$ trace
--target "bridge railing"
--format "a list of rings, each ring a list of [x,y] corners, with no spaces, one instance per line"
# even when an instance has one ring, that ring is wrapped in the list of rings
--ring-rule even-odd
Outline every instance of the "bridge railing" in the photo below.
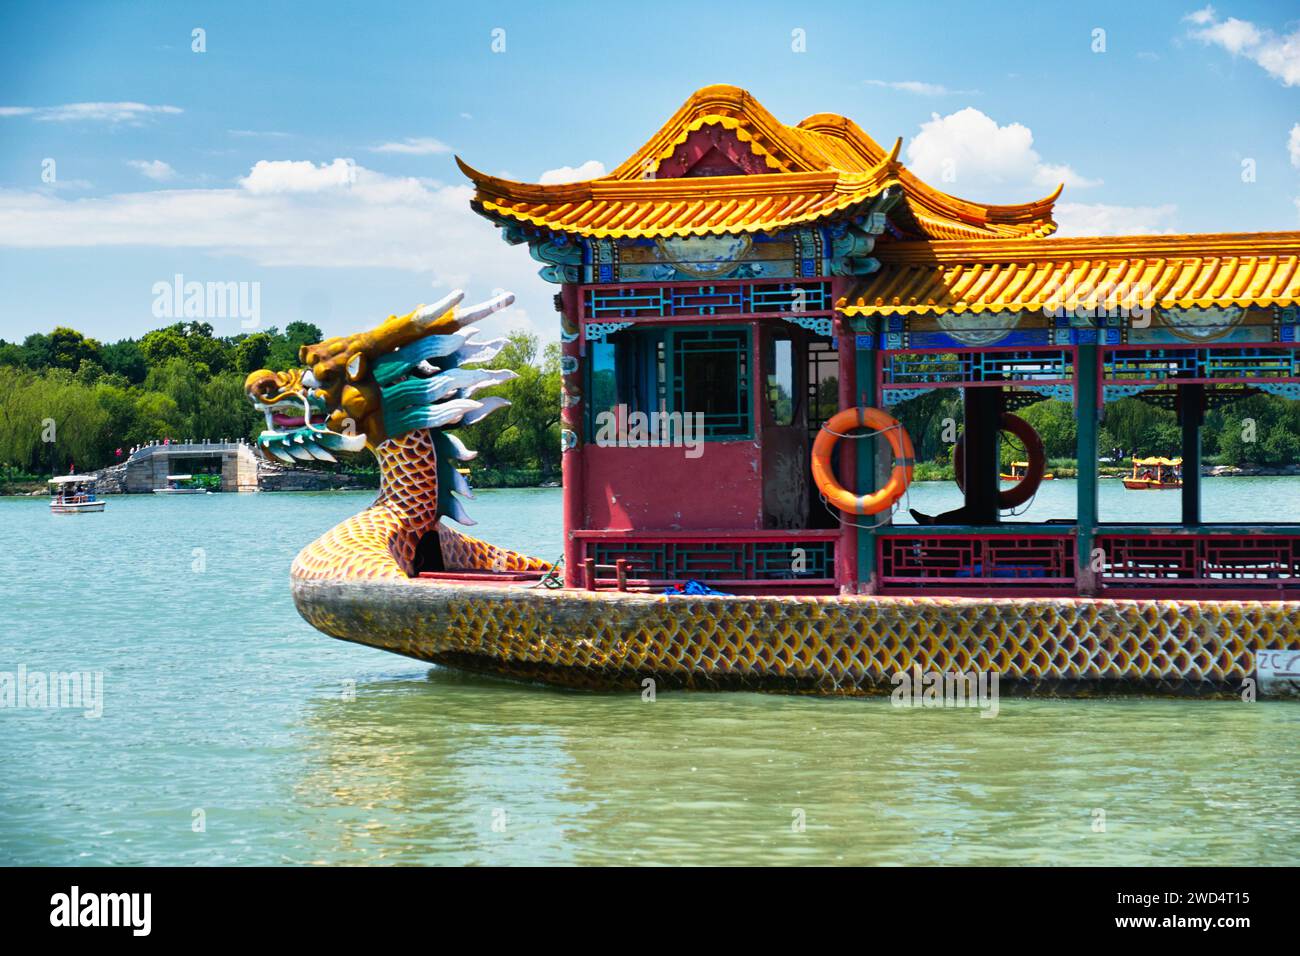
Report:
[[[226,440],[216,441],[208,439],[199,440],[189,439],[184,441],[168,440],[155,440],[143,445],[132,447],[125,460],[131,460],[148,456],[161,449],[169,453],[213,453],[230,451],[252,446],[247,440],[242,438],[235,440]]]

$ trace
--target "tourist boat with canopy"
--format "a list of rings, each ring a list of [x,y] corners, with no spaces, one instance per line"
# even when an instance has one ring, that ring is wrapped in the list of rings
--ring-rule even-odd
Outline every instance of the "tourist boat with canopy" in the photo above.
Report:
[[[1133,475],[1123,478],[1124,488],[1136,490],[1152,489],[1156,490],[1181,488],[1183,484],[1181,474],[1182,458],[1169,459],[1162,457],[1149,457],[1145,458],[1133,458]]]
[[[50,496],[50,510],[52,514],[77,514],[103,512],[107,502],[97,495],[97,481],[92,477],[73,474],[51,478],[49,482]]]
[[[1000,474],[1001,480],[1019,482],[1023,481],[1028,475],[1030,467],[1030,462],[1026,461],[1015,461],[1010,463],[1009,468],[1009,473],[1004,473]],[[1052,473],[1043,473],[1040,480],[1054,480],[1056,476]]]
[[[190,474],[166,475],[166,486],[153,489],[153,493],[159,495],[181,495],[204,494],[208,493],[208,489],[196,481],[194,476]]]
[[[466,308],[459,294],[301,349],[298,369],[252,372],[244,387],[267,423],[258,447],[283,463],[368,451],[380,462],[381,490],[373,505],[303,548],[289,574],[300,614],[325,634],[464,670],[577,687],[748,689],[820,694],[888,694],[902,673],[997,673],[1003,692],[1239,694],[1274,672],[1263,662],[1300,651],[1300,525],[1269,514],[1252,523],[1211,522],[1201,511],[1200,442],[1206,410],[1253,393],[1300,399],[1300,233],[1053,238],[1055,193],[1035,202],[999,206],[954,197],[923,182],[901,162],[901,140],[885,149],[849,119],[821,112],[788,126],[735,86],[700,89],[629,159],[593,181],[553,184],[511,182],[460,163],[474,190],[471,208],[540,263],[542,280],[554,284],[560,342],[563,533],[552,554],[527,555],[463,534],[471,491],[458,467],[472,458],[473,425],[506,403],[491,391],[515,373],[490,367],[504,342],[476,337],[475,324],[510,301],[509,295]],[[1101,519],[1097,443],[1108,404],[1132,398],[1177,411],[1185,465],[1179,521]],[[908,500],[918,450],[947,453],[949,439],[904,428],[909,402],[924,402],[939,389],[959,390],[965,428],[953,452],[963,504],[938,515],[921,513]],[[1029,521],[1024,508],[1046,476],[1041,439],[1016,410],[1047,399],[1071,403],[1077,422],[1076,510],[1069,520]],[[999,484],[1001,432],[1024,444],[1023,476],[1009,489]]]

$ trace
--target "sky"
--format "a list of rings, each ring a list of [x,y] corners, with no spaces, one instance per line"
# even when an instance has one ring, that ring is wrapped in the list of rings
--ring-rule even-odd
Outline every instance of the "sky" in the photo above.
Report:
[[[588,178],[614,167],[643,144],[694,90],[714,82],[741,85],[787,124],[819,111],[845,114],[886,146],[902,136],[904,162],[933,185],[968,199],[997,203],[1039,198],[1066,183],[1057,211],[1061,235],[1288,230],[1300,229],[1300,5],[1232,0],[1210,7],[1191,2],[876,2],[620,3],[240,2],[6,2],[0,5],[0,337],[11,341],[64,324],[108,342],[168,324],[158,284],[235,282],[258,297],[245,315],[204,317],[222,335],[310,320],[330,335],[358,330],[462,287],[473,302],[508,288],[518,303],[484,324],[493,334],[525,328],[549,342],[559,335],[550,286],[535,274],[540,265],[469,210],[470,189],[453,156],[487,172],[529,182]]]

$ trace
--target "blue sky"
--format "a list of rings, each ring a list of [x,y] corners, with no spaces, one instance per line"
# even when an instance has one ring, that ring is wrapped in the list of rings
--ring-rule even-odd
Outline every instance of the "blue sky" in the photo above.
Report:
[[[330,334],[343,333],[464,286],[472,301],[507,287],[520,304],[492,320],[492,331],[526,327],[551,340],[556,334],[551,294],[524,249],[504,245],[489,224],[468,212],[468,190],[452,155],[487,171],[533,182],[552,169],[610,169],[638,147],[698,87],[719,81],[744,86],[786,123],[817,112],[842,112],[886,145],[904,136],[904,158],[921,176],[958,195],[992,203],[1047,195],[1062,178],[1061,234],[1283,230],[1300,228],[1300,10],[1290,3],[907,3],[589,4],[567,3],[223,3],[4,3],[0,8],[0,337],[11,339],[66,323],[107,341],[155,328],[153,285],[181,273],[187,281],[259,283],[261,325],[311,320]],[[240,319],[210,319],[221,335],[243,331]],[[194,29],[203,29],[206,52],[192,51]]]

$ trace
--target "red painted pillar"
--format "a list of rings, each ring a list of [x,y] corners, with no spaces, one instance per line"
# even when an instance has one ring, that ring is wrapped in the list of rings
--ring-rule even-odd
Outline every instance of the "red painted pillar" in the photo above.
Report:
[[[859,406],[856,376],[856,354],[854,334],[847,319],[837,314],[833,321],[838,347],[839,385],[839,409]],[[841,515],[840,535],[836,550],[836,582],[840,591],[857,592],[857,529],[852,522],[868,520],[860,516]],[[857,489],[856,445],[860,439],[847,439],[840,441],[838,473],[845,488]],[[835,277],[831,282],[832,302],[838,301],[846,292],[844,280]]]
[[[763,327],[758,321],[748,323],[750,334],[750,352],[748,357],[751,386],[750,390],[752,431],[751,448],[758,474],[758,495],[752,525],[755,530],[763,530],[765,519],[764,494],[767,478],[764,467],[764,455],[763,450],[765,414],[767,402],[766,371],[764,364],[765,347],[763,341]]]
[[[560,292],[562,353],[561,410],[563,530],[564,540],[564,582],[567,587],[581,587],[584,553],[573,532],[583,528],[586,521],[583,455],[585,407],[584,403],[581,346],[579,332],[580,300],[578,286],[564,283]]]

